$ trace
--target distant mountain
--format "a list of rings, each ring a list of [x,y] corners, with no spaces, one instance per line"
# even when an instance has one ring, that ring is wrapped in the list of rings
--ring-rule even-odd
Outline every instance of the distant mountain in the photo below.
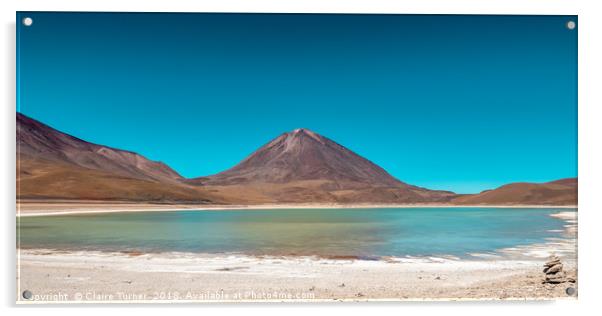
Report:
[[[568,178],[545,183],[513,183],[502,186],[496,189],[484,191],[478,194],[466,195],[460,196],[452,200],[452,204],[471,205],[553,205],[577,205],[577,198],[578,182],[577,178]]]
[[[33,158],[73,165],[90,169],[104,171],[114,174],[134,178],[148,180],[177,180],[182,177],[175,171],[163,163],[149,160],[142,156],[132,152],[95,144],[70,136],[22,114],[17,112],[17,144],[18,152],[22,158]]]
[[[251,204],[292,203],[333,203],[350,204],[357,203],[397,204],[514,205],[522,204],[543,205],[577,205],[577,178],[565,179],[541,184],[527,183],[514,183],[473,195],[457,195],[452,192],[431,190],[407,184],[396,179],[380,167],[332,140],[306,129],[298,129],[281,135],[260,148],[231,169],[211,176],[189,179],[185,179],[164,163],[152,161],[136,153],[91,143],[66,134],[17,112],[17,198],[43,200],[94,200],[175,203]]]
[[[233,168],[212,176],[188,180],[188,183],[213,187],[220,191],[242,192],[250,198],[258,201],[281,202],[296,202],[393,203],[445,202],[456,195],[451,192],[429,190],[406,184],[393,177],[380,167],[337,143],[308,129],[297,129],[291,132],[284,133],[260,148]]]
[[[165,164],[149,160],[135,153],[90,143],[66,134],[17,112],[16,124],[17,158],[17,197],[35,199],[77,199],[143,201],[187,201],[202,202],[215,201],[211,196],[197,187],[191,187],[180,182],[181,176]]]

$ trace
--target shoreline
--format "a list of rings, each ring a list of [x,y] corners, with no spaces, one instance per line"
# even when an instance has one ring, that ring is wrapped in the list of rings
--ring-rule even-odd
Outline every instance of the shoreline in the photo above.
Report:
[[[549,215],[565,222],[564,238],[552,238],[541,244],[519,245],[515,247],[497,250],[494,254],[472,254],[470,259],[452,257],[381,257],[378,261],[358,258],[323,258],[312,256],[257,256],[241,254],[210,254],[175,252],[158,253],[83,251],[66,251],[42,249],[17,249],[17,304],[44,303],[117,303],[140,302],[148,303],[284,302],[385,301],[494,300],[542,300],[577,299],[564,293],[567,287],[578,287],[578,283],[544,284],[542,266],[550,254],[558,254],[569,277],[577,279],[576,211],[560,211]],[[25,300],[20,297],[23,290],[28,290],[37,295],[35,300]]]
[[[21,202],[17,201],[16,217],[37,216],[46,216],[88,214],[113,213],[136,212],[159,212],[182,211],[211,211],[234,210],[266,210],[289,209],[339,209],[386,208],[541,208],[578,209],[577,205],[461,205],[439,204],[321,204],[317,203],[299,204],[272,204],[250,205],[224,205],[192,204],[165,204],[133,203],[80,203],[76,202],[72,203],[66,202],[53,203],[45,202]]]

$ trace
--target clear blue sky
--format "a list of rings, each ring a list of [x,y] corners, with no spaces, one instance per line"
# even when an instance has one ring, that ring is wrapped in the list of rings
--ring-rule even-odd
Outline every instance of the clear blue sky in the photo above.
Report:
[[[29,28],[18,23],[18,110],[60,130],[92,142],[135,151],[151,159],[163,161],[188,178],[209,175],[230,168],[254,150],[284,132],[303,126],[330,138],[378,164],[402,181],[424,187],[470,193],[517,181],[539,182],[577,176],[577,30],[569,30],[565,24],[575,16],[480,16],[163,14],[122,14],[18,13],[17,21],[28,15],[35,21]]]

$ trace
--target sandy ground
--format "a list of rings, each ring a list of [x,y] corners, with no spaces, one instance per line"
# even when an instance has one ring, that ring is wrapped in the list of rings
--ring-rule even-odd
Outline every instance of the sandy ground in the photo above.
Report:
[[[239,255],[218,255],[175,253],[145,254],[139,253],[67,252],[39,249],[17,249],[17,296],[20,303],[79,302],[185,302],[246,301],[325,301],[477,299],[574,299],[577,295],[567,296],[566,289],[570,287],[577,289],[577,283],[543,284],[542,266],[551,253],[561,256],[567,275],[577,281],[576,244],[577,212],[567,210],[552,215],[566,221],[563,238],[549,239],[546,243],[520,246],[501,250],[494,254],[472,254],[474,259],[469,260],[454,258],[384,258],[378,261],[360,260],[337,260],[309,257],[259,257]],[[33,295],[31,300],[23,300],[22,293],[27,290]]]
[[[191,210],[217,210],[240,209],[295,209],[318,208],[324,209],[333,208],[401,208],[424,207],[485,207],[508,208],[567,208],[565,209],[577,208],[577,206],[557,206],[535,205],[464,205],[432,204],[357,204],[353,205],[341,204],[276,204],[254,205],[219,205],[197,204],[164,204],[100,202],[96,201],[82,202],[56,201],[52,202],[32,201],[17,201],[17,216],[31,216],[60,215],[90,213],[131,212],[166,211]]]
[[[367,300],[479,299],[572,298],[565,293],[567,286],[577,287],[572,283],[553,285],[543,284],[542,260],[484,260],[466,261],[436,258],[424,259],[404,259],[377,261],[349,260],[332,260],[312,258],[259,258],[239,256],[210,256],[175,254],[139,254],[65,253],[47,252],[43,250],[21,251],[21,265],[18,292],[29,290],[36,302],[59,302],[64,301],[103,302],[148,300],[153,301],[227,301],[256,300],[260,301]],[[565,259],[564,263],[569,276],[575,277],[575,261]]]

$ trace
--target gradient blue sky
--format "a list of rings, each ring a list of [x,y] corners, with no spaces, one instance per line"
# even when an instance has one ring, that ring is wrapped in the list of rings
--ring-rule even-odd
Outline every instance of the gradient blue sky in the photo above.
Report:
[[[163,161],[188,178],[213,174],[231,167],[265,143],[284,132],[303,126],[330,138],[378,164],[400,180],[428,188],[470,193],[517,181],[541,182],[577,175],[577,31],[566,28],[567,20],[577,21],[576,16],[478,16],[239,14],[169,14],[27,13],[17,13],[17,21],[28,15],[35,21],[29,28],[17,23],[18,86],[17,110],[67,133],[92,142],[135,151],[151,159]]]

